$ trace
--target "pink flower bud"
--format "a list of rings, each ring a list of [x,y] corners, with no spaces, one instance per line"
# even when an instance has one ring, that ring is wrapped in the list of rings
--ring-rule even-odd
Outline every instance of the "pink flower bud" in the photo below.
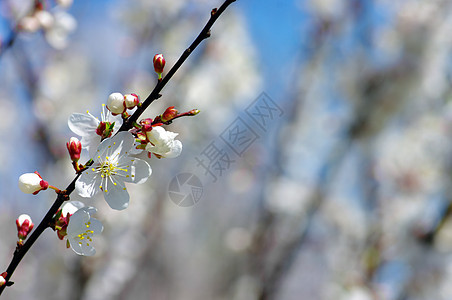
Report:
[[[116,115],[121,114],[125,112],[126,108],[124,97],[121,93],[113,93],[109,95],[107,102],[107,107],[113,115]]]
[[[175,108],[174,110],[174,106],[169,106],[161,116],[161,120],[162,122],[166,122],[171,120],[175,117],[177,116],[178,112]]]
[[[138,95],[134,94],[126,94],[124,97],[126,107],[129,109],[133,108],[139,104],[140,102]]]
[[[142,125],[142,128],[141,128],[143,132],[146,132],[152,130],[152,124],[153,120],[150,118],[148,118],[143,120],[139,123]]]
[[[27,236],[32,229],[33,229],[34,225],[32,221],[30,216],[26,214],[21,214],[16,220],[16,224],[18,232],[18,236],[20,238],[18,239],[25,240]]]
[[[36,173],[28,173],[22,174],[19,178],[19,180],[18,185],[21,191],[28,194],[32,194],[36,195],[39,191],[47,189],[49,185],[47,181],[44,181],[38,172],[34,172]]]
[[[156,54],[153,59],[154,68],[155,72],[159,75],[159,80],[161,77],[161,73],[162,75],[163,71],[165,64],[165,60],[163,56],[163,54]]]
[[[67,146],[68,151],[73,162],[77,162],[80,158],[81,151],[82,149],[82,145],[80,141],[75,137],[71,137],[70,141],[66,144]]]

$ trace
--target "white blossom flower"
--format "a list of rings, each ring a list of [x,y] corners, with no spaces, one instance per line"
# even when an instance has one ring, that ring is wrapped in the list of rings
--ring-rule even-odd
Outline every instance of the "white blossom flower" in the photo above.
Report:
[[[67,241],[70,246],[74,252],[80,255],[90,256],[94,255],[96,251],[93,246],[93,241],[92,239],[93,235],[101,233],[103,230],[103,226],[101,222],[96,219],[92,218],[91,215],[98,211],[97,209],[92,207],[83,207],[75,212],[69,219],[69,223],[67,229]]]
[[[93,197],[99,190],[103,191],[104,197],[110,207],[117,210],[121,210],[127,208],[129,201],[129,195],[125,186],[125,182],[130,182],[139,184],[145,182],[151,174],[152,170],[148,163],[140,159],[128,156],[134,142],[134,138],[132,134],[128,132],[120,132],[111,138],[105,140],[100,144],[94,159],[94,164],[82,174],[76,183],[76,189],[80,196],[85,197]]]
[[[161,126],[154,127],[154,128],[146,133],[147,137],[150,142],[147,144],[145,149],[149,152],[154,153],[158,157],[174,158],[180,155],[182,150],[182,144],[179,140],[175,140],[175,137],[179,134],[167,131]]]
[[[44,190],[48,188],[48,183],[42,179],[40,175],[37,173],[24,173],[26,174],[22,174],[19,178],[18,185],[21,191],[28,194],[37,194],[39,191]]]
[[[87,149],[92,158],[103,137],[108,137],[116,133],[122,124],[122,118],[119,116],[113,116],[109,110],[105,110],[105,105],[103,105],[101,116],[101,120],[93,116],[88,110],[86,114],[74,113],[69,117],[68,124],[69,127],[73,132],[81,137],[82,148]]]

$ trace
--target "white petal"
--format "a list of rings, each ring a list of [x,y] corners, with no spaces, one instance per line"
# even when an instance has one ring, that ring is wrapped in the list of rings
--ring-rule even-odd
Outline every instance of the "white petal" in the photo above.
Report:
[[[91,215],[96,213],[97,211],[98,210],[94,207],[87,206],[83,206],[81,209],[90,215],[91,218]]]
[[[76,182],[76,185],[75,183],[77,193],[82,197],[88,198],[92,197],[97,193],[99,185],[100,185],[101,181],[101,177],[96,173],[92,171],[92,167],[82,173],[82,174]]]
[[[93,136],[93,137],[90,141],[87,147],[86,147],[89,153],[89,157],[95,159],[96,155],[96,151],[98,148],[100,144],[101,140],[100,136],[96,135],[97,136]]]
[[[151,131],[146,132],[146,134],[149,140],[150,141],[154,144],[158,144],[162,142],[166,136],[166,131],[163,127],[159,126],[155,127],[153,127]]]
[[[118,180],[116,185],[114,185],[110,182],[109,181],[108,190],[103,191],[104,197],[105,199],[111,208],[117,210],[122,210],[128,207],[129,201],[130,198],[128,193],[123,182]]]
[[[75,240],[70,238],[68,239],[72,250],[77,254],[79,255],[83,255],[82,246]]]
[[[90,242],[89,246],[83,242],[81,246],[82,250],[82,255],[87,256],[93,256],[96,252],[95,248],[90,244],[93,242]]]
[[[140,143],[136,141],[135,141],[130,151],[129,150],[129,154],[134,155],[141,153],[143,150],[144,149],[139,149],[135,148],[139,145],[141,145],[141,143]]]
[[[170,152],[171,150],[171,148],[166,144],[160,145],[162,144],[156,144],[155,146],[150,143],[149,142],[146,146],[145,150],[152,153],[158,154],[162,156],[166,157],[166,153]]]
[[[109,110],[107,110],[105,120],[107,122],[114,123],[114,128],[113,126],[112,134],[114,135],[117,133],[123,122],[121,115],[119,115],[113,116]]]
[[[65,203],[62,208],[62,215],[65,217],[67,214],[68,213],[72,215],[73,214],[78,210],[84,207],[85,206],[82,202],[78,201],[72,201]]]
[[[182,143],[178,140],[174,140],[172,145],[171,146],[171,150],[167,153],[164,156],[167,158],[174,158],[180,155],[182,151]]]
[[[131,148],[134,142],[134,138],[132,134],[128,132],[120,132],[113,137],[102,141],[98,148],[96,156],[100,156],[100,160],[104,161],[106,156],[113,157],[117,155],[120,157],[126,154]]]
[[[89,229],[93,231],[93,234],[99,234],[103,231],[103,227],[102,223],[99,220],[92,218],[91,217],[90,222],[91,222],[90,227]]]
[[[149,164],[145,161],[137,158],[129,157],[124,157],[117,163],[122,166],[126,166],[128,172],[121,172],[121,175],[126,175],[123,177],[121,177],[121,180],[138,184],[144,183],[147,179],[152,174],[152,170]]]
[[[179,135],[180,134],[169,131],[166,131],[167,136],[169,139],[173,139]]]
[[[80,255],[91,256],[95,254],[96,252],[93,246],[90,243],[90,246],[88,246],[84,243],[80,244],[79,243],[77,240],[73,239],[69,239],[69,242],[73,251],[77,254]]]
[[[85,223],[89,221],[90,217],[88,213],[81,209],[77,211],[70,217],[69,222],[69,224],[67,228],[67,233],[69,237],[74,237],[81,233],[85,232],[86,228]]]
[[[78,113],[74,113],[69,117],[68,124],[68,125],[71,131],[72,131],[76,134],[83,137],[83,136],[88,135],[94,131],[94,134],[97,128],[99,123],[101,123],[97,119],[89,115],[85,114]],[[83,141],[82,144],[83,146]]]
[[[118,149],[120,150],[119,157],[121,157],[129,153],[135,141],[135,139],[131,133],[129,132],[120,132],[114,137],[116,138],[121,141],[122,141],[122,144],[120,148]]]

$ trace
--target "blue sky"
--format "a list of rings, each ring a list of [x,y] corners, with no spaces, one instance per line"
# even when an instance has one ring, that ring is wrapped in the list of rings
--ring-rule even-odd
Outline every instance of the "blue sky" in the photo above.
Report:
[[[293,73],[292,67],[300,53],[301,41],[301,35],[303,24],[306,18],[296,0],[283,1],[238,0],[234,5],[242,11],[248,26],[249,31],[251,35],[259,56],[259,63],[264,79],[265,91],[277,99],[284,94],[290,82],[289,78]]]

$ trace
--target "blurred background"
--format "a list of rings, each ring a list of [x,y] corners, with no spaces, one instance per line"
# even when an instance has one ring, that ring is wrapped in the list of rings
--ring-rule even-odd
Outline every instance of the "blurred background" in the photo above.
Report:
[[[2,299],[185,299],[283,299],[336,299],[353,300],[388,299],[452,299],[452,257],[452,144],[448,139],[452,133],[451,79],[452,73],[452,1],[389,0],[237,0],[214,25],[211,38],[202,43],[163,90],[163,96],[148,109],[145,117],[154,117],[173,104],[179,111],[202,110],[197,117],[178,119],[166,129],[179,133],[178,139],[183,143],[183,155],[174,159],[148,159],[154,173],[145,184],[128,186],[131,200],[128,210],[118,212],[109,208],[102,196],[86,200],[72,193],[71,198],[99,208],[96,218],[104,223],[104,233],[95,239],[97,254],[93,257],[78,257],[49,229],[41,236],[13,275],[14,286],[6,289]],[[53,185],[64,188],[74,176],[65,144],[72,135],[67,126],[67,118],[74,112],[89,111],[98,116],[110,92],[137,93],[143,100],[157,83],[151,60],[156,53],[163,53],[169,69],[206,23],[212,8],[222,5],[220,0],[105,0],[46,1],[43,8],[50,13],[37,21],[30,17],[34,9],[34,0],[2,0],[0,4],[0,270],[5,270],[11,259],[16,241],[15,217],[26,212],[38,224],[56,197],[52,192],[41,192],[37,197],[20,193],[16,181],[22,173],[37,171]],[[182,182],[188,175],[199,181]]]

